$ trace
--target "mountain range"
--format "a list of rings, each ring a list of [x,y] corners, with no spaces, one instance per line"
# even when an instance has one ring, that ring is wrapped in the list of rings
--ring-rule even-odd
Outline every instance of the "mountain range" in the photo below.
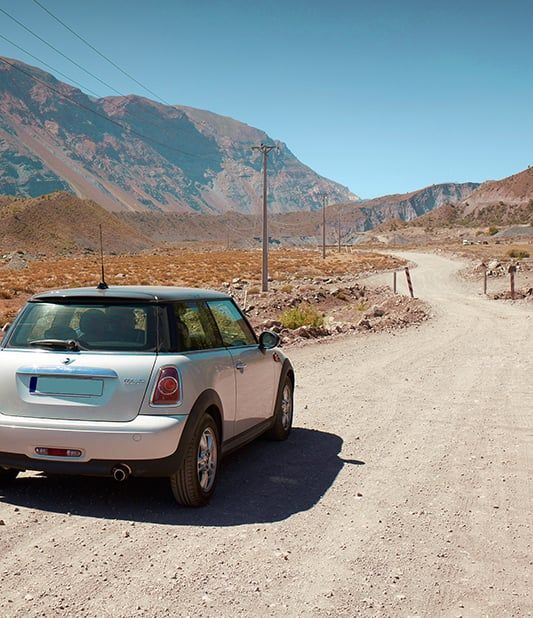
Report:
[[[262,189],[262,160],[252,152],[252,146],[274,142],[265,132],[224,116],[184,106],[168,106],[137,96],[93,98],[41,70],[15,60],[0,57],[0,194],[41,199],[0,199],[3,218],[4,246],[15,246],[20,234],[20,223],[40,221],[39,228],[46,231],[52,251],[93,247],[92,219],[108,225],[117,250],[126,250],[128,234],[134,249],[145,248],[155,241],[174,242],[200,241],[255,246],[259,240],[259,214]],[[533,216],[533,168],[498,181],[435,184],[413,192],[362,200],[341,185],[320,176],[299,161],[282,142],[269,155],[269,205],[272,236],[294,244],[304,244],[321,232],[321,193],[328,193],[328,234],[341,222],[342,236],[348,239],[391,220],[439,225],[529,222]],[[60,217],[75,219],[87,226],[87,233],[77,238],[67,232],[64,236],[53,230]],[[37,231],[24,235],[24,246],[37,248],[42,236]],[[104,211],[116,213],[108,222]]]
[[[0,57],[0,193],[33,197],[56,191],[72,192],[79,197],[91,199],[111,211],[220,213],[232,210],[247,213],[259,212],[262,193],[262,156],[252,150],[252,146],[274,142],[265,132],[224,116],[184,106],[169,106],[138,96],[91,98],[80,90],[55,78],[49,73],[16,60]],[[283,142],[269,154],[269,208],[274,212],[317,209],[320,205],[320,194],[326,192],[334,202],[358,199],[347,188],[321,176],[299,161]]]
[[[64,191],[33,198],[0,196],[0,250],[13,252],[20,250],[35,254],[92,252],[98,249],[98,223],[103,226],[107,250],[118,252],[154,251],[166,247],[201,242],[211,246],[260,247],[261,222],[258,216],[230,211],[220,214],[110,211],[90,200],[84,200]],[[385,231],[408,225],[421,227],[482,226],[533,222],[533,168],[510,177],[484,183],[476,187],[475,183],[435,185],[415,192],[363,201],[327,206],[327,243],[337,243],[339,224],[342,243],[353,243],[370,226]],[[307,245],[316,243],[321,235],[322,212],[293,212],[272,214],[269,219],[271,244]]]

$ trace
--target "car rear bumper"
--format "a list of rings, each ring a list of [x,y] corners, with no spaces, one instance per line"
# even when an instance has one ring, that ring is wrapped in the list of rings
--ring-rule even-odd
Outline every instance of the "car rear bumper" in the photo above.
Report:
[[[155,476],[170,474],[173,470],[174,461],[187,415],[170,416],[140,415],[130,422],[92,422],[15,417],[0,414],[0,466],[68,474],[111,475],[113,468],[120,463],[128,464],[134,475]],[[81,456],[76,458],[39,455],[35,449],[41,447],[81,451]]]

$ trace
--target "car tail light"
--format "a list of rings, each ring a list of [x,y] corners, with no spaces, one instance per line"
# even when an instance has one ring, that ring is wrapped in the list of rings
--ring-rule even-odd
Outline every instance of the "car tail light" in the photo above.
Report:
[[[152,405],[175,405],[179,402],[181,395],[180,388],[179,375],[177,369],[174,367],[164,367],[160,369],[152,400]]]

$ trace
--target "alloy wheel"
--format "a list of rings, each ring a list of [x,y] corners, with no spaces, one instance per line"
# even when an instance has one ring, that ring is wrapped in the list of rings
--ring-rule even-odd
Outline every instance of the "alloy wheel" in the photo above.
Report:
[[[204,492],[208,492],[212,487],[214,483],[217,470],[218,456],[218,449],[215,435],[211,427],[206,427],[203,432],[199,442],[197,457],[197,475],[200,486]]]
[[[292,418],[292,390],[290,384],[286,383],[283,389],[281,405],[281,421],[283,429],[287,432],[290,427]]]

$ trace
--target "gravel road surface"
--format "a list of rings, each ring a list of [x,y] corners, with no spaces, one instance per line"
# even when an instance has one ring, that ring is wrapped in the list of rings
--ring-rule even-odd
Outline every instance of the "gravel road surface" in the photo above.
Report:
[[[208,508],[197,510],[179,509],[172,502],[166,481],[136,480],[120,485],[101,479],[46,477],[28,473],[0,491],[0,616],[228,616],[491,616],[533,616],[532,494],[533,312],[525,306],[482,299],[475,288],[455,277],[462,264],[434,255],[407,255],[420,266],[412,271],[416,294],[433,304],[435,318],[422,326],[397,333],[353,337],[292,350],[298,378],[296,428],[286,444],[259,441],[227,459],[216,497]]]

